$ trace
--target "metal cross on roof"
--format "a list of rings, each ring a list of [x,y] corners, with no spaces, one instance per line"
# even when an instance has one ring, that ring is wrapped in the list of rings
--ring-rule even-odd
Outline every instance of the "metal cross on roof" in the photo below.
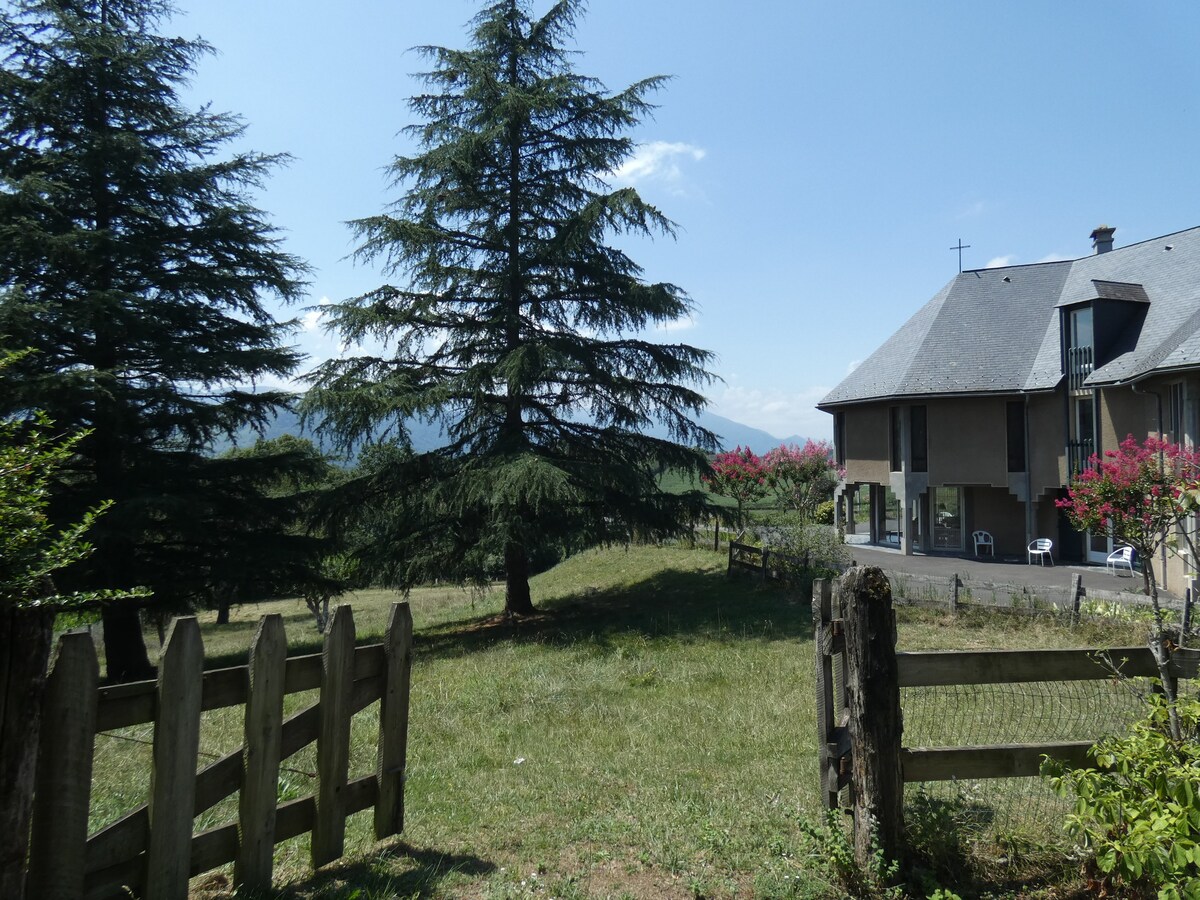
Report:
[[[960,237],[958,239],[957,245],[950,248],[952,250],[958,250],[958,260],[959,265],[958,267],[960,275],[962,271],[962,250],[965,249],[970,248],[971,245],[963,245]]]

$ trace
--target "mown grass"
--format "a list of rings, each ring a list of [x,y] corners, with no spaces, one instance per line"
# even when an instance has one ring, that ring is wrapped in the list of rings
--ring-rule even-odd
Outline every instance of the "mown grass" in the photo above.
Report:
[[[840,895],[797,823],[819,820],[814,714],[813,647],[807,585],[787,590],[724,577],[725,556],[700,550],[637,547],[588,551],[533,580],[540,616],[515,622],[501,618],[501,596],[432,588],[411,593],[416,632],[405,839],[377,845],[371,841],[369,812],[350,818],[346,860],[312,876],[304,837],[280,846],[275,871],[282,897],[404,898],[817,897]],[[1023,620],[946,616],[905,609],[899,634],[904,647],[1065,646],[1098,638]],[[145,800],[147,763],[148,730],[130,729],[97,745],[93,828]],[[201,627],[210,655],[227,665],[244,655],[259,614],[282,612],[294,653],[320,645],[307,612],[300,603],[286,602],[238,610],[231,625],[218,627],[205,615]],[[373,590],[350,596],[361,642],[380,634],[394,593]],[[214,755],[239,744],[239,710],[206,713],[201,751]],[[290,799],[313,791],[314,754],[310,748],[286,762],[281,794]],[[351,776],[372,770],[376,724],[370,710],[355,719]],[[236,808],[233,798],[205,816],[206,825],[231,820]],[[197,881],[211,896],[223,896],[221,873]],[[1135,642],[1108,631],[1110,643]]]

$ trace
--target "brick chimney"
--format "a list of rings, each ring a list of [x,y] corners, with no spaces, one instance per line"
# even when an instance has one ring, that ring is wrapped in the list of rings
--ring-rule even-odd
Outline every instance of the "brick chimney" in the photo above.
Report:
[[[1093,230],[1090,236],[1092,240],[1094,249],[1097,255],[1111,251],[1113,248],[1113,238],[1116,228],[1102,225]]]

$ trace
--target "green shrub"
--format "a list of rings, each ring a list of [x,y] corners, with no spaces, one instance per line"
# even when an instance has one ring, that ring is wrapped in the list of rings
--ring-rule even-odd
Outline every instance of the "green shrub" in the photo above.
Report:
[[[816,524],[825,525],[830,525],[834,524],[836,504],[834,500],[830,499],[822,502],[817,506],[814,512],[812,521]]]
[[[1059,762],[1047,759],[1041,768],[1061,797],[1076,797],[1074,812],[1068,815],[1064,826],[1094,853],[1094,863],[1102,879],[1112,885],[1159,888],[1159,900],[1200,900],[1200,742],[1200,700],[1181,700],[1177,706],[1184,738],[1175,741],[1170,734],[1167,703],[1163,697],[1151,694],[1149,716],[1134,725],[1128,735],[1105,738],[1089,751],[1099,769],[1071,769]]]

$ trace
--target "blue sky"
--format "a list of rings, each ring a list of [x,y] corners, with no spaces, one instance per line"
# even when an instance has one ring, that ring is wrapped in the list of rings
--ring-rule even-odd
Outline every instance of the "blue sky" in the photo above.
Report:
[[[642,147],[621,176],[680,225],[678,236],[628,247],[650,279],[675,282],[691,294],[699,313],[666,335],[716,352],[719,381],[708,389],[712,411],[774,434],[830,437],[831,421],[813,405],[958,271],[953,245],[962,238],[964,268],[1079,257],[1091,252],[1088,235],[1100,223],[1116,226],[1117,247],[1200,224],[1200,4],[1103,2],[751,2],[738,5],[710,0],[595,0],[577,29],[578,69],[617,89],[647,75],[673,75],[656,115],[635,133]],[[344,221],[378,213],[394,196],[381,171],[394,154],[412,149],[397,132],[413,120],[404,101],[421,88],[410,76],[423,62],[407,49],[418,44],[466,45],[466,24],[480,6],[465,0],[346,0],[334,5],[312,1],[181,0],[172,31],[209,40],[219,52],[201,63],[186,97],[245,117],[247,147],[296,157],[272,178],[257,202],[286,233],[287,248],[314,266],[310,303],[352,296],[383,281],[380,273],[346,259],[353,246]],[[309,314],[298,342],[316,361],[339,350]]]

